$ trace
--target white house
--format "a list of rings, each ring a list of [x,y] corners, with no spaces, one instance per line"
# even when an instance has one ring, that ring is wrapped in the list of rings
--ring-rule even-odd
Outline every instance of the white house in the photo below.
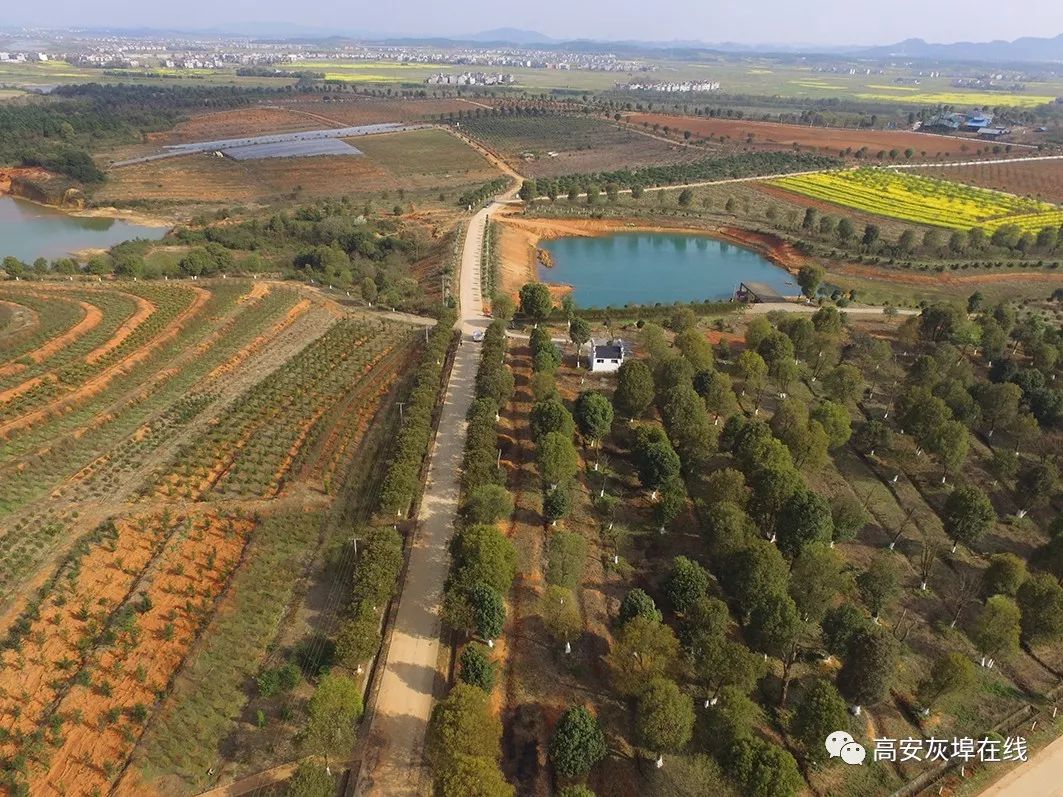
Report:
[[[589,363],[590,372],[609,373],[618,371],[625,358],[625,348],[622,340],[617,340],[595,343],[592,339],[590,347],[591,351]]]

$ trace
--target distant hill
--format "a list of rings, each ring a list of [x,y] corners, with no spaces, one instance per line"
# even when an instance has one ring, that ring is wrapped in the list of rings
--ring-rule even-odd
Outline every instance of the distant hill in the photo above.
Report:
[[[859,53],[866,56],[975,61],[1014,62],[1052,62],[1063,63],[1063,33],[1052,38],[1023,37],[1010,42],[1001,40],[986,42],[963,42],[947,44],[930,43],[918,38],[909,39],[895,44],[878,47],[860,48]]]
[[[454,37],[465,41],[478,42],[502,42],[522,45],[537,44],[548,44],[556,41],[550,37],[538,32],[507,27],[503,27],[480,32],[461,37]]]

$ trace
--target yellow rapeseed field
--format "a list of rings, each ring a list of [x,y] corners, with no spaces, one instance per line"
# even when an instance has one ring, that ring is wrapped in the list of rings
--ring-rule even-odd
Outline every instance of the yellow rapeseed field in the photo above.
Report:
[[[1015,225],[1024,232],[1037,232],[1044,228],[1063,226],[1063,207],[1040,201],[950,181],[880,169],[863,168],[859,169],[788,176],[772,180],[773,184],[804,195],[873,214],[920,224],[963,230],[980,227],[990,233],[1005,225]]]

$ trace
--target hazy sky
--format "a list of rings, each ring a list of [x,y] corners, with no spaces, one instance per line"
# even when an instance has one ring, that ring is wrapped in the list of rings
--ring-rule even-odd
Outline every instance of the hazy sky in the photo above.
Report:
[[[704,0],[675,0],[669,3],[648,3],[643,0],[535,0],[528,2],[465,3],[460,0],[394,0],[387,2],[328,0],[187,0],[160,3],[149,0],[49,0],[38,2],[0,1],[0,22],[10,25],[159,27],[202,28],[239,23],[292,23],[302,26],[424,35],[453,35],[500,27],[514,27],[535,30],[557,38],[637,39],[650,40],[695,39],[709,42],[732,41],[755,43],[884,44],[915,36],[938,42],[1016,38],[1023,35],[1054,36],[1063,32],[1063,3],[1058,0],[874,0],[764,0],[708,2]]]

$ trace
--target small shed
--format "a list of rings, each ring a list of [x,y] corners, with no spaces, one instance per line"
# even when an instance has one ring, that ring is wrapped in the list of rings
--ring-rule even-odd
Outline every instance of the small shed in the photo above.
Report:
[[[592,340],[590,350],[589,368],[591,372],[600,373],[610,373],[618,371],[625,359],[626,349],[624,342],[619,339],[597,343]]]
[[[753,282],[741,282],[735,296],[736,300],[749,303],[786,303],[787,299],[775,289],[765,283]]]

